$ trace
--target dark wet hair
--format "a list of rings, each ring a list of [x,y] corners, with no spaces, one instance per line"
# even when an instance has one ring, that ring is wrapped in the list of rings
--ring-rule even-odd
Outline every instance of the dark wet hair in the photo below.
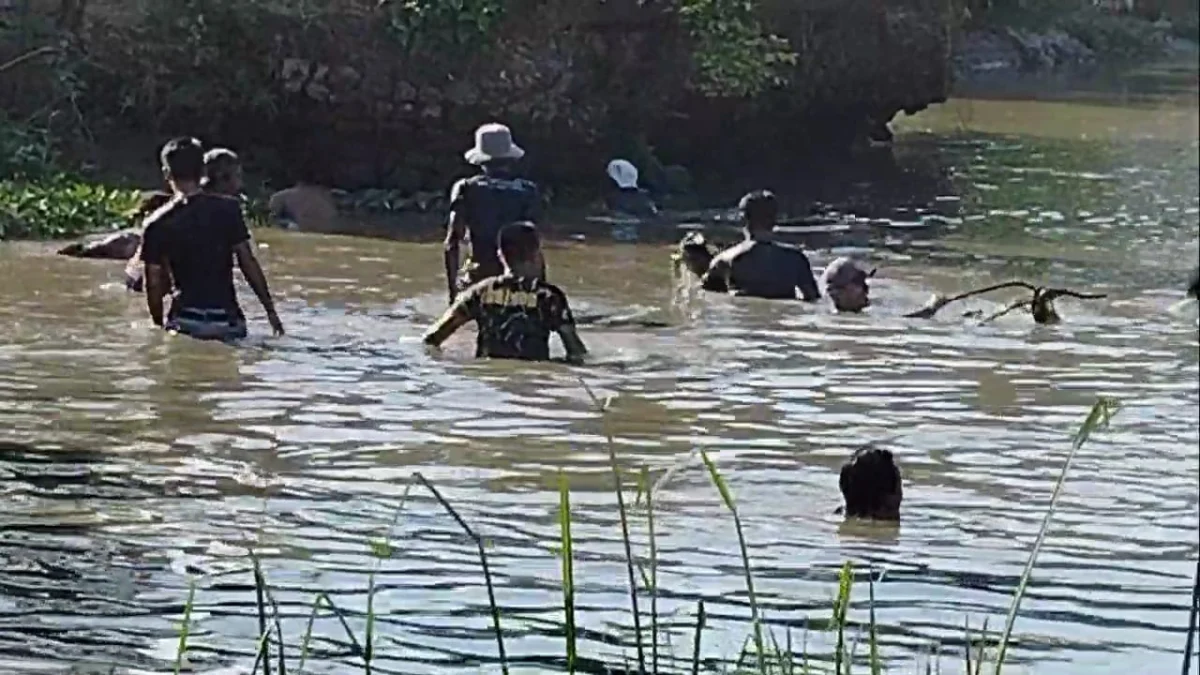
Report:
[[[509,264],[530,261],[536,253],[540,245],[540,238],[534,223],[523,221],[510,224],[501,229],[498,238],[498,247],[500,252]]]
[[[1200,265],[1193,270],[1193,271],[1189,280],[1189,284],[1187,294],[1189,297],[1200,299]]]
[[[162,166],[167,169],[171,178],[175,180],[188,181],[200,181],[204,174],[204,151],[201,142],[193,137],[178,137],[170,140],[163,146],[160,155]]]
[[[850,459],[841,468],[839,486],[845,502],[845,515],[851,517],[886,519],[899,519],[898,511],[902,495],[902,479],[892,453],[888,450],[866,445],[855,450]]]
[[[239,156],[231,150],[226,148],[213,148],[203,155],[205,176],[209,182],[222,182],[228,179],[231,173],[241,164]]]
[[[768,190],[757,190],[747,194],[739,201],[739,209],[748,226],[763,226],[774,225],[778,214],[778,203],[774,194]]]

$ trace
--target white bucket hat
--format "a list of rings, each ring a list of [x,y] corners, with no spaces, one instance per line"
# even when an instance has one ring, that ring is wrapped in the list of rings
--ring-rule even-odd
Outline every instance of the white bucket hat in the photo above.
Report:
[[[629,189],[638,187],[638,170],[632,163],[624,159],[613,159],[608,165],[606,171],[609,177],[622,189]]]
[[[474,165],[480,165],[493,160],[502,159],[521,159],[526,152],[513,142],[510,129],[506,125],[495,123],[481,125],[475,132],[475,146],[464,153],[465,160]]]

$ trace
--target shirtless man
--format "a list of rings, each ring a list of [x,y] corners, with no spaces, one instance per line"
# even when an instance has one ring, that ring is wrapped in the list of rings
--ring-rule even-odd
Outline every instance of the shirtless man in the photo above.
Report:
[[[518,222],[501,228],[498,245],[502,273],[477,282],[457,295],[452,305],[424,336],[425,344],[436,349],[457,330],[473,320],[478,326],[476,358],[486,357],[531,360],[549,360],[549,334],[558,333],[566,351],[568,362],[580,363],[588,351],[577,334],[573,317],[564,292],[540,278],[544,267],[538,232],[532,223]]]
[[[819,299],[820,295],[807,257],[800,248],[774,240],[774,229],[778,213],[777,199],[770,191],[763,190],[746,194],[739,203],[745,234],[744,241],[716,255],[700,279],[704,290],[729,292],[735,295],[775,299],[796,299],[798,292],[805,301],[812,302]]]
[[[283,329],[261,268],[254,254],[239,202],[227,196],[202,191],[201,182],[204,172],[204,153],[199,141],[193,138],[176,138],[166,144],[161,153],[164,175],[175,196],[146,219],[141,256],[144,266],[147,307],[154,325],[202,339],[230,340],[244,337],[247,333],[245,319],[237,300],[232,273],[234,258],[264,308],[274,333],[282,336]],[[174,283],[169,311],[164,316],[164,301]]]
[[[479,174],[455,182],[450,191],[450,210],[444,247],[444,265],[449,297],[452,303],[460,289],[487,278],[503,274],[504,269],[497,251],[497,237],[502,228],[514,222],[536,222],[540,214],[541,198],[538,186],[531,181],[517,176],[515,164],[525,155],[524,150],[514,143],[509,128],[500,124],[485,124],[476,130],[474,147],[465,153],[464,159],[481,170]],[[470,247],[467,264],[460,270],[460,245],[465,239]],[[540,276],[545,277],[544,260]]]
[[[233,197],[239,195],[243,189],[241,161],[237,154],[227,148],[214,148],[204,154],[204,168],[205,176],[202,182],[202,189],[214,193]],[[125,269],[125,284],[128,291],[143,292],[143,267],[141,257],[141,238],[139,237],[138,246],[127,262]],[[157,191],[146,196],[139,208],[137,217],[142,221],[171,200],[174,195],[168,192]]]
[[[336,231],[338,216],[338,210],[331,190],[316,179],[314,170],[307,168],[303,172],[296,184],[291,187],[276,192],[269,198],[268,207],[272,220],[282,228],[310,232],[327,233]]]

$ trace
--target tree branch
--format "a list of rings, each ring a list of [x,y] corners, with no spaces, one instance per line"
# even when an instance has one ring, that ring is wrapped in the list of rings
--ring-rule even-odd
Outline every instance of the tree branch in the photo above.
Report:
[[[39,56],[56,52],[57,48],[50,46],[42,46],[12,59],[4,63],[0,64],[0,73],[7,71]]]
[[[1096,294],[1082,293],[1068,289],[1046,288],[1032,285],[1027,282],[1014,280],[962,293],[948,298],[936,294],[921,308],[904,315],[905,318],[931,318],[939,311],[950,303],[970,297],[1006,288],[1022,288],[1031,292],[1033,297],[1012,303],[1004,309],[982,320],[979,325],[985,324],[1023,307],[1028,307],[1036,323],[1041,324],[1053,324],[1062,320],[1053,306],[1053,301],[1060,297],[1071,297],[1081,299],[1102,299],[1108,297],[1104,294]]]

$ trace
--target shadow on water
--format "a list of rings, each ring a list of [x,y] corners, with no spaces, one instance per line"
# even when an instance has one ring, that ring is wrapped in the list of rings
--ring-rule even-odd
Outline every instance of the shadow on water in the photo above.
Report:
[[[875,594],[884,658],[904,670],[934,642],[961,654],[964,616],[998,625],[1038,528],[1068,434],[1098,393],[1123,401],[1121,422],[1079,454],[1021,614],[1013,659],[1038,673],[1167,672],[1176,667],[1197,548],[1196,316],[1169,313],[1196,258],[1200,204],[1194,104],[1166,110],[1074,102],[1076,116],[1062,122],[1060,102],[1010,101],[954,109],[955,102],[898,125],[894,164],[826,189],[795,181],[797,210],[816,196],[836,210],[903,223],[935,216],[946,221],[930,241],[883,230],[856,250],[881,268],[867,316],[836,316],[825,307],[705,297],[676,285],[665,244],[554,241],[549,254],[553,280],[567,291],[594,359],[587,367],[473,361],[473,331],[452,337],[441,356],[424,351],[419,335],[445,307],[437,245],[263,232],[261,254],[290,333],[269,339],[259,308],[248,300],[252,337],[238,349],[170,337],[145,327],[142,303],[119,289],[120,264],[58,258],[33,245],[0,248],[0,672],[170,668],[189,579],[198,582],[188,657],[196,671],[229,672],[252,663],[259,626],[246,551],[252,546],[265,564],[290,644],[297,644],[317,591],[328,591],[358,636],[364,631],[371,538],[383,536],[414,470],[430,478],[487,542],[513,670],[560,673],[563,638],[556,490],[560,471],[571,480],[582,672],[614,672],[631,643],[620,536],[603,433],[610,431],[626,466],[646,465],[657,479],[695,447],[709,449],[738,497],[762,606],[771,624],[809,632],[810,652],[828,656],[829,597],[843,559],[887,571]],[[497,662],[474,548],[429,498],[411,495],[393,538],[399,554],[378,564],[376,673],[496,672]],[[711,617],[702,657],[712,665],[740,649],[748,608],[734,535],[703,471],[685,467],[656,497],[661,617],[673,632],[670,657],[684,656],[696,602],[703,599]],[[949,311],[928,322],[900,318],[934,292],[951,293],[1016,277],[1109,294],[1108,302],[1062,302],[1063,325],[1036,326],[1020,315],[979,327]],[[843,525],[835,515],[837,468],[851,447],[867,442],[887,444],[905,470],[905,521],[888,532]],[[337,619],[323,615],[314,625],[313,657],[325,673],[362,672]],[[576,378],[613,401],[606,429]],[[994,310],[1011,298],[989,296],[961,308]],[[818,270],[841,251],[817,246],[811,255]],[[767,185],[788,195],[792,182]]]

